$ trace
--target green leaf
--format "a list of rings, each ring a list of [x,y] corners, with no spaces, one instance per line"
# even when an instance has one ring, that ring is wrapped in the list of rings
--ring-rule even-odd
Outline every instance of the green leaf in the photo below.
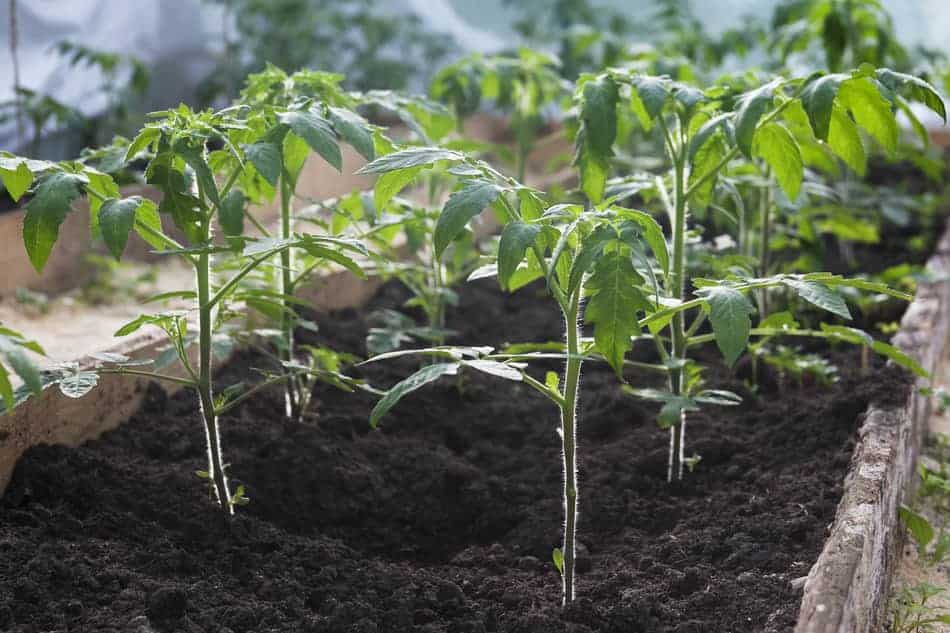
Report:
[[[142,198],[135,196],[119,200],[110,199],[103,202],[99,212],[99,223],[102,237],[113,256],[118,260],[124,251],[128,240],[129,234],[134,228],[137,211],[142,204]]]
[[[126,162],[133,160],[139,154],[145,150],[161,137],[161,132],[158,128],[150,127],[146,127],[140,131],[130,144],[127,150],[125,157]]]
[[[434,233],[434,244],[436,256],[440,257],[449,244],[461,233],[469,222],[497,199],[501,191],[499,187],[493,183],[481,180],[467,181],[462,188],[452,193],[445,205],[438,219]]]
[[[728,137],[733,126],[732,119],[734,115],[731,113],[724,113],[714,117],[703,123],[693,135],[690,141],[688,156],[691,162],[693,161],[696,153],[706,142],[709,138],[721,129]]]
[[[368,122],[359,115],[347,109],[330,106],[329,111],[330,121],[338,134],[369,162],[375,158],[375,151],[373,134]]]
[[[625,354],[632,348],[632,337],[641,330],[637,315],[640,310],[648,310],[651,305],[638,287],[642,279],[633,266],[629,257],[615,250],[598,259],[585,287],[592,293],[585,311],[585,320],[594,324],[595,349],[602,354],[618,376],[622,375]]]
[[[933,539],[935,535],[935,531],[929,520],[906,505],[902,503],[899,509],[899,516],[901,520],[913,536],[918,545],[921,556],[925,553],[928,545]]]
[[[920,78],[910,75],[893,71],[885,68],[876,70],[876,77],[886,87],[924,104],[943,119],[946,124],[947,116],[945,105],[943,100],[937,91],[932,85]]]
[[[747,347],[751,325],[750,314],[753,308],[744,294],[737,290],[724,286],[714,286],[701,291],[701,295],[709,305],[709,318],[717,344],[728,365],[732,366]]]
[[[556,568],[559,574],[563,576],[564,559],[562,550],[559,548],[554,548],[552,552],[552,561]]]
[[[5,188],[14,202],[17,202],[28,189],[33,182],[33,174],[25,160],[18,163],[15,169],[10,169],[0,166],[0,174]]]
[[[15,403],[14,391],[9,377],[9,373],[2,363],[0,366],[0,396],[3,400],[7,411],[9,412],[13,410]]]
[[[57,382],[60,392],[64,395],[70,398],[81,398],[98,385],[99,377],[98,372],[80,370],[77,366],[63,369],[62,375]]]
[[[243,234],[244,230],[244,213],[247,200],[242,191],[235,189],[231,189],[221,202],[218,219],[225,235],[232,236],[239,236]]]
[[[799,147],[791,133],[781,123],[772,122],[759,128],[755,135],[753,151],[754,156],[764,159],[772,169],[780,186],[788,198],[793,201],[798,197],[804,174],[804,166]]]
[[[815,135],[818,139],[827,141],[829,134],[833,109],[841,83],[848,79],[848,75],[838,74],[822,75],[808,81],[802,93],[801,100],[810,122]]]
[[[746,93],[739,99],[736,113],[735,124],[736,142],[741,151],[748,157],[753,157],[753,143],[759,121],[764,114],[771,108],[775,89],[780,83],[781,79],[777,79]]]
[[[836,104],[833,108],[829,128],[827,139],[828,146],[852,169],[861,176],[865,174],[867,161],[866,152],[857,127],[844,109]]]
[[[537,238],[541,230],[539,225],[525,223],[518,221],[507,223],[503,230],[499,242],[498,253],[497,276],[502,289],[508,289],[510,279],[525,256],[526,250]]]
[[[616,109],[619,97],[616,84],[605,74],[583,84],[580,105],[580,118],[586,134],[585,139],[593,153],[599,156],[608,156],[612,154],[612,146],[615,141],[617,132],[617,116]]]
[[[649,76],[636,76],[631,81],[636,97],[643,106],[643,110],[652,122],[661,112],[670,94],[669,89],[669,80],[663,77]]]
[[[693,157],[688,183],[691,188],[701,178],[715,169],[722,159],[726,156],[728,150],[723,134],[717,133],[708,138],[705,143],[698,148]],[[709,179],[699,188],[695,190],[692,200],[698,207],[706,207],[712,202],[712,196],[718,175]]]
[[[370,425],[375,428],[388,411],[405,396],[413,392],[445,375],[456,375],[460,363],[453,362],[451,363],[437,363],[425,366],[410,376],[390,388],[377,403],[371,413],[370,420]]]
[[[793,280],[785,280],[785,284],[797,292],[802,299],[822,309],[848,320],[852,318],[844,298],[836,291],[822,284],[813,281]]]
[[[281,149],[276,143],[266,142],[259,142],[244,146],[245,155],[247,159],[267,182],[273,186],[276,185],[281,173]]]
[[[609,156],[601,156],[593,153],[584,141],[585,133],[582,129],[577,138],[577,146],[574,164],[578,167],[581,189],[592,202],[598,203],[603,199],[608,175],[610,171],[610,161]]]
[[[572,295],[580,286],[585,275],[601,257],[608,243],[618,237],[616,232],[610,225],[600,225],[592,232],[580,240],[580,247],[571,264],[566,291],[568,295]]]
[[[29,258],[37,272],[42,272],[53,246],[57,239],[60,226],[71,209],[72,203],[82,195],[83,178],[79,175],[62,172],[54,172],[42,180],[36,189],[33,197],[26,206],[26,213],[23,226],[23,238]]]
[[[475,369],[483,373],[513,381],[523,381],[523,376],[522,372],[518,367],[514,365],[492,360],[479,359],[462,361],[461,365]]]
[[[445,161],[460,162],[465,160],[465,155],[456,151],[435,147],[410,147],[379,157],[356,172],[362,174],[383,173],[415,167],[427,166],[439,161]]]
[[[399,192],[413,181],[421,171],[422,167],[413,167],[384,173],[377,179],[374,190],[374,205],[378,212],[381,212],[386,206]]]
[[[199,185],[201,190],[210,202],[216,206],[220,205],[217,183],[205,157],[205,153],[203,148],[196,148],[188,146],[183,143],[178,143],[175,148],[177,152],[184,160],[195,172],[196,179]]]
[[[358,263],[346,254],[315,242],[308,241],[304,241],[301,246],[312,256],[329,260],[340,265],[355,275],[360,278],[366,278],[366,273]]]
[[[642,230],[642,237],[650,247],[665,276],[669,274],[670,263],[667,243],[662,228],[653,216],[645,212],[637,210],[618,207],[614,207],[620,216],[637,223]]]
[[[141,239],[154,248],[160,250],[167,244],[164,240],[156,236],[155,233],[162,234],[162,224],[157,205],[151,199],[143,199],[136,213],[136,217],[135,230]]]
[[[342,171],[342,156],[337,141],[336,135],[329,121],[312,109],[308,111],[294,110],[278,113],[278,120],[289,127],[294,134],[302,139],[318,154],[339,171]]]
[[[0,353],[4,358],[6,362],[23,381],[29,390],[35,394],[42,392],[43,384],[39,368],[29,357],[18,340],[0,335]],[[9,409],[12,399],[5,398]]]
[[[865,130],[889,152],[894,152],[897,148],[899,133],[898,123],[892,110],[890,102],[881,95],[876,85],[868,77],[856,77],[846,81],[841,84],[838,95],[838,101],[846,109],[850,111],[857,124]]]

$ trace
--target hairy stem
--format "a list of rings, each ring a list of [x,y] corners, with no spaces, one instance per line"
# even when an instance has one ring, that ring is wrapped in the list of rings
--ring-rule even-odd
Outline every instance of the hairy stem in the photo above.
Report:
[[[674,215],[672,224],[673,238],[672,268],[670,289],[672,297],[682,301],[685,291],[685,249],[687,198],[685,183],[685,162],[681,156],[672,155],[674,167]],[[682,480],[684,446],[685,412],[681,412],[680,422],[670,428],[671,439],[668,463],[668,481],[672,481],[674,477]],[[671,323],[672,359],[679,361],[685,360],[688,338],[686,334],[685,311],[675,313]],[[681,363],[670,370],[670,388],[672,393],[682,396],[684,387],[684,369]]]
[[[199,313],[198,317],[199,337],[199,368],[197,389],[199,393],[200,406],[205,426],[209,465],[208,472],[213,484],[217,500],[221,508],[226,515],[234,514],[222,457],[220,436],[217,416],[215,411],[212,382],[212,331],[213,327],[212,314],[212,305],[210,301],[210,255],[206,252],[200,254],[197,260],[196,267]]]
[[[568,308],[564,313],[566,325],[566,341],[568,358],[566,362],[563,401],[561,408],[561,429],[563,452],[565,523],[563,541],[563,586],[563,605],[572,602],[575,596],[574,578],[575,574],[575,545],[577,510],[576,412],[579,380],[582,360],[580,355],[578,323],[581,289],[577,289],[571,298]]]
[[[280,288],[282,307],[280,324],[281,336],[283,344],[278,352],[280,360],[287,363],[292,362],[294,357],[294,309],[289,300],[294,294],[294,288],[292,274],[292,254],[291,249],[285,249],[280,252]],[[280,239],[290,239],[292,230],[291,203],[291,194],[290,185],[285,176],[281,181],[281,216]],[[289,376],[285,384],[285,415],[292,420],[298,420],[301,413],[298,406],[298,381],[295,376]]]
[[[770,264],[770,246],[772,228],[771,215],[772,198],[771,191],[770,171],[766,170],[766,184],[761,193],[761,230],[759,259],[760,263],[760,274],[763,278],[768,277]],[[761,288],[760,293],[760,317],[764,318],[768,313],[768,288]]]

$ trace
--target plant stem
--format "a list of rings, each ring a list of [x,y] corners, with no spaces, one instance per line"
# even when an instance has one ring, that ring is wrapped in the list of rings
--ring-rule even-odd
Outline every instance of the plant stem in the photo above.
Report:
[[[685,292],[685,245],[687,204],[687,195],[685,185],[685,160],[680,156],[673,154],[674,176],[674,215],[672,224],[673,238],[672,268],[670,289],[673,299],[682,300]],[[686,418],[685,411],[681,411],[679,423],[670,426],[670,447],[668,459],[668,481],[672,482],[673,478],[682,479],[685,428]],[[671,323],[672,358],[677,361],[685,360],[687,342],[685,312],[680,310],[674,316]],[[681,364],[670,369],[670,391],[677,395],[682,395],[684,386],[684,368]]]
[[[574,585],[575,563],[575,546],[577,507],[576,413],[579,378],[582,360],[580,354],[578,324],[580,299],[582,292],[579,287],[572,296],[568,308],[564,313],[566,325],[566,341],[568,358],[566,362],[563,401],[561,408],[562,425],[561,430],[563,451],[565,524],[562,554],[563,552],[563,605],[574,601],[575,593]]]
[[[772,203],[770,170],[766,169],[766,184],[761,193],[761,222],[760,251],[759,257],[760,263],[760,274],[763,278],[768,277],[770,264],[770,250],[769,246],[771,238],[771,209]],[[760,318],[764,318],[768,313],[768,288],[761,288],[759,307],[760,311]]]
[[[213,484],[218,502],[225,515],[234,514],[222,457],[220,436],[214,402],[212,380],[212,331],[213,327],[212,312],[212,305],[210,301],[210,255],[206,251],[198,255],[196,267],[199,315],[198,321],[199,333],[199,370],[197,387],[199,394],[201,411],[205,425],[209,464],[208,472]],[[205,234],[209,230],[205,226]]]
[[[294,288],[292,276],[292,256],[291,249],[287,248],[280,251],[280,288],[282,307],[280,323],[280,327],[283,344],[278,351],[280,361],[288,363],[292,362],[294,357],[294,316],[293,307],[287,300],[294,295]],[[285,175],[281,180],[281,222],[280,239],[290,239],[292,228],[290,185]],[[285,385],[285,415],[292,420],[298,420],[301,413],[298,409],[298,382],[295,377],[290,375]]]

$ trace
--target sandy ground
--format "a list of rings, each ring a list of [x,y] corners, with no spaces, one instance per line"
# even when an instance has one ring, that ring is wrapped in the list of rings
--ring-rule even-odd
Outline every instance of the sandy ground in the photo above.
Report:
[[[892,597],[904,587],[911,586],[924,582],[943,588],[944,593],[927,601],[939,614],[950,614],[950,560],[936,565],[927,565],[919,558],[916,543],[908,538],[900,565],[899,576],[892,589]],[[930,421],[930,433],[950,435],[950,410],[940,413],[935,410]],[[942,387],[950,392],[950,352],[949,350],[934,380],[934,388]],[[932,504],[919,498],[915,503],[915,509],[927,516],[935,526],[949,517],[940,517]],[[928,629],[921,629],[921,633],[925,632],[936,633],[950,633],[950,624],[934,624]],[[924,460],[932,459],[925,450]]]
[[[143,303],[142,299],[150,295],[191,287],[193,271],[182,262],[170,258],[155,268],[155,276],[153,280],[141,284],[133,291],[134,280],[150,269],[146,264],[123,264],[112,283],[95,289],[96,294],[104,295],[105,303],[91,305],[84,300],[81,292],[75,291],[60,296],[28,298],[9,296],[0,299],[0,323],[36,341],[45,349],[48,356],[40,361],[50,363],[78,358],[91,352],[110,348],[121,340],[113,336],[115,331],[141,314],[183,307],[169,303]]]

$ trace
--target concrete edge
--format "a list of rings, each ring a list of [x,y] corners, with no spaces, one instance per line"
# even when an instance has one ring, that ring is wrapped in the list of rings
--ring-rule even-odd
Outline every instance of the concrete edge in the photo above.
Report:
[[[927,428],[932,400],[918,391],[929,383],[920,378],[902,407],[888,409],[870,407],[866,413],[844,485],[844,492],[823,550],[807,578],[795,633],[870,633],[881,629],[887,612],[888,592],[903,541],[903,533],[898,516],[899,505],[913,487],[918,453]],[[928,372],[933,373],[941,361],[950,333],[950,227],[950,221],[926,268],[936,277],[934,282],[920,286],[916,297],[905,312],[893,343],[918,361]]]

